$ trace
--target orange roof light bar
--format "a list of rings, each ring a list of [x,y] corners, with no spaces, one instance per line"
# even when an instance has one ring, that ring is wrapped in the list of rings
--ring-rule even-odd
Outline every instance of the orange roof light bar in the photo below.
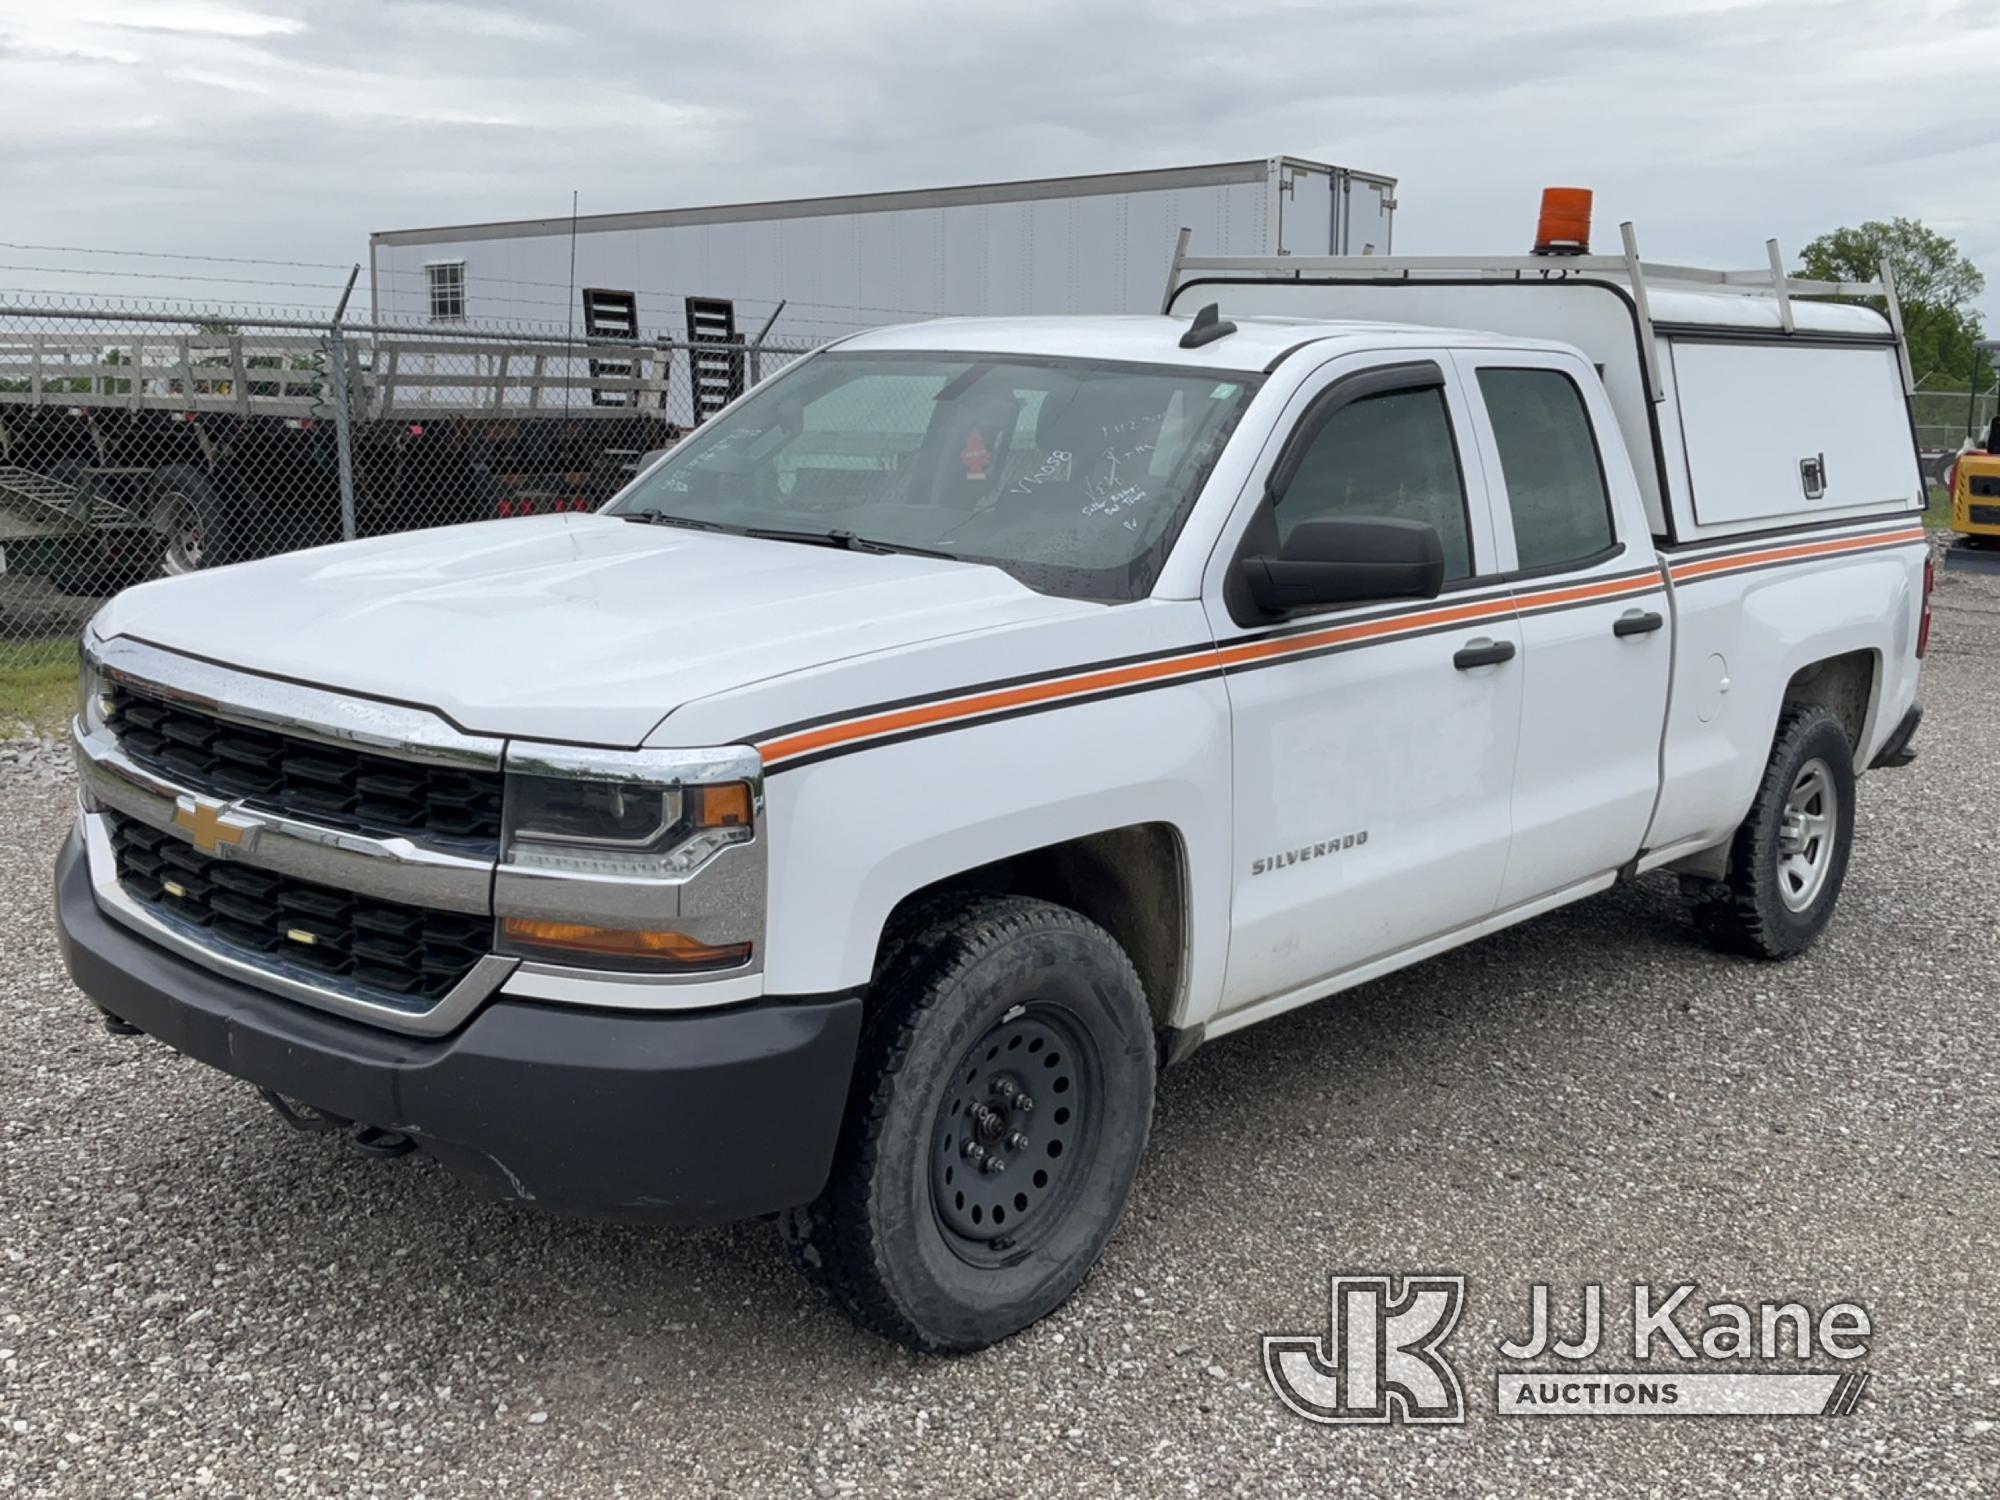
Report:
[[[1592,190],[1572,187],[1547,187],[1543,191],[1533,253],[1537,255],[1588,255],[1593,199]]]

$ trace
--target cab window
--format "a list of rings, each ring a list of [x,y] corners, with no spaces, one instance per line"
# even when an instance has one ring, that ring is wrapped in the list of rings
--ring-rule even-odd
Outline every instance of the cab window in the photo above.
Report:
[[[1580,392],[1569,376],[1557,370],[1481,368],[1477,375],[1499,455],[1516,540],[1517,566],[1523,570],[1551,569],[1587,561],[1607,551],[1615,542],[1609,496],[1592,426]]]
[[[1449,583],[1472,574],[1466,497],[1442,388],[1389,391],[1352,402],[1336,410],[1316,433],[1274,510],[1281,545],[1302,521],[1336,518],[1393,517],[1425,522],[1439,531]]]

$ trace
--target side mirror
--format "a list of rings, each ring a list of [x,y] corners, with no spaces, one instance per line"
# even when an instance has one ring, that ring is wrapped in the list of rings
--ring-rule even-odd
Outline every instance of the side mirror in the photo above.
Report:
[[[1252,598],[1267,613],[1279,614],[1310,607],[1364,601],[1435,598],[1441,590],[1445,575],[1442,541],[1436,529],[1427,523],[1391,517],[1357,517],[1301,521],[1293,530],[1277,556],[1250,556],[1239,563]]]

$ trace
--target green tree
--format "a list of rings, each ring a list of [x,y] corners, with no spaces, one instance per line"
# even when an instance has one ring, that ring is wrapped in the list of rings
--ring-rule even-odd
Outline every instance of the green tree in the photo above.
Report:
[[[1835,281],[1871,281],[1879,278],[1881,264],[1887,261],[1894,274],[1915,379],[1938,374],[1956,384],[1964,381],[1974,362],[1973,346],[1983,333],[1973,302],[1984,292],[1985,280],[1978,268],[1960,252],[1954,241],[1915,220],[1900,217],[1838,229],[1814,240],[1803,250],[1801,275],[1815,279]],[[1991,367],[1981,358],[1979,380],[1991,380]],[[1882,299],[1866,299],[1880,308]]]

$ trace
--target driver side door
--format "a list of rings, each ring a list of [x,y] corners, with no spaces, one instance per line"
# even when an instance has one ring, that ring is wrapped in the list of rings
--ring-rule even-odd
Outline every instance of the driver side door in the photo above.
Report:
[[[1511,831],[1510,797],[1522,705],[1521,636],[1505,586],[1480,580],[1494,569],[1494,535],[1469,412],[1448,354],[1402,350],[1332,360],[1295,395],[1210,572],[1209,602],[1232,709],[1234,834],[1232,929],[1222,1010],[1279,1009],[1342,976],[1491,915],[1498,904]],[[1245,556],[1270,555],[1301,520],[1395,516],[1435,527],[1445,555],[1445,583],[1438,597],[1340,605],[1280,618],[1261,617],[1233,581]]]

